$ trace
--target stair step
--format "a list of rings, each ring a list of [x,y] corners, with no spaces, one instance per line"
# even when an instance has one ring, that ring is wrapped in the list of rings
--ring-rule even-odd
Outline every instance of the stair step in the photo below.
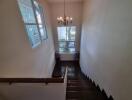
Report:
[[[105,98],[101,95],[95,92],[87,91],[67,91],[67,96],[66,94],[67,99],[75,99],[88,100],[106,100],[106,98]]]
[[[68,80],[67,83],[68,84],[75,84],[88,85],[93,85],[94,87],[94,84],[88,81],[72,81]]]
[[[79,97],[84,95],[88,95],[90,93],[91,95],[91,91],[67,91],[67,96],[74,97]]]
[[[98,90],[94,87],[90,87],[82,86],[84,87],[80,86],[67,86],[67,91],[76,91],[87,90],[96,91]]]
[[[74,86],[78,85],[76,86],[81,86],[82,84],[78,82],[69,82],[71,83],[67,83],[67,85],[72,86],[72,85]]]
[[[67,86],[76,86],[89,87],[93,87],[95,86],[91,83],[86,83],[74,82],[69,82],[68,81]]]
[[[80,91],[67,91],[66,96],[66,97],[71,99],[80,98],[81,96]]]
[[[108,100],[108,98],[100,91],[98,89],[92,81],[82,73],[80,68],[78,66],[80,65],[76,65],[75,63],[72,65],[67,65],[66,63],[66,66],[68,66],[67,81],[66,96],[66,100]]]
[[[76,80],[72,79],[74,80],[68,80],[68,82],[81,82],[81,80]]]

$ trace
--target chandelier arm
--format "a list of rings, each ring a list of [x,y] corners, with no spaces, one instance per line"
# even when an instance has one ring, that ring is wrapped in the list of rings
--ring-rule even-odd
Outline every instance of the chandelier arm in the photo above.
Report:
[[[63,8],[64,12],[64,17],[61,17],[61,16],[57,18],[58,23],[63,25],[66,26],[67,26],[67,25],[72,23],[72,17],[68,16],[66,16],[66,0],[64,0],[64,10]]]

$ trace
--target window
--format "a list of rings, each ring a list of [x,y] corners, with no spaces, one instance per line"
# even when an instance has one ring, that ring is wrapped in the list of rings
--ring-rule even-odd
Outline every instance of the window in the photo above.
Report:
[[[75,42],[76,28],[75,26],[70,26],[72,27],[59,27],[57,28],[58,34],[59,49],[59,52],[75,52]]]
[[[36,0],[18,0],[18,3],[20,10],[25,26],[26,29],[28,34],[29,39],[31,43],[32,47],[33,48],[37,47],[43,40],[47,39],[47,36],[46,27],[44,23],[44,18],[43,20],[44,16],[43,13],[43,9],[40,5]]]

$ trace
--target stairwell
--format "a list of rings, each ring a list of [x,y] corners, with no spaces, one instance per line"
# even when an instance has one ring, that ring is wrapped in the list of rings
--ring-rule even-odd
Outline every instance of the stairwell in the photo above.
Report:
[[[65,62],[65,66],[66,66],[68,71],[67,76],[67,83],[66,96],[66,100],[109,100],[105,93],[104,93],[98,88],[96,86],[93,82],[82,73],[80,68],[79,64],[75,63],[68,63],[67,61],[67,65]]]

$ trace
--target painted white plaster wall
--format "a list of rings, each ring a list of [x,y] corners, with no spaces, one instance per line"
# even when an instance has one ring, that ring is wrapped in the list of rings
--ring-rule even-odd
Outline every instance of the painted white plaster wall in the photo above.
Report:
[[[85,0],[84,3],[84,13],[82,30],[81,45],[81,58],[80,62],[82,71],[88,76],[93,79],[96,83],[100,85],[100,87],[106,91],[108,95],[112,95],[113,96],[115,100],[130,100],[132,97],[131,92],[132,94],[132,77],[131,79],[132,73],[132,5],[132,1],[130,0]]]
[[[26,84],[21,83],[23,84],[11,84],[13,85],[5,84],[0,84],[0,100],[65,100],[65,93],[64,91],[66,87],[65,87],[64,83],[53,83],[46,85],[44,83],[40,84],[35,84],[37,83],[32,84],[24,83]]]
[[[54,65],[55,62],[54,57],[54,51],[55,53],[54,46],[52,37],[52,33],[50,21],[50,17],[48,5],[46,1],[42,0],[40,0],[40,1],[44,8],[45,17],[46,25],[48,33],[48,39],[41,44],[38,48],[32,49],[28,39],[27,34],[25,30],[24,24],[17,4],[17,0],[0,0],[0,44],[0,77],[4,78],[5,77],[9,77],[7,78],[14,77],[12,78],[19,77],[25,77],[23,78],[29,77],[34,78],[34,77],[38,78],[43,77],[51,77],[51,75]]]
[[[67,70],[65,75],[64,82],[65,83],[50,83],[46,85],[47,84],[41,83],[14,83],[10,85],[11,84],[1,83],[0,86],[0,100],[65,100],[66,96],[66,92],[67,80]]]

